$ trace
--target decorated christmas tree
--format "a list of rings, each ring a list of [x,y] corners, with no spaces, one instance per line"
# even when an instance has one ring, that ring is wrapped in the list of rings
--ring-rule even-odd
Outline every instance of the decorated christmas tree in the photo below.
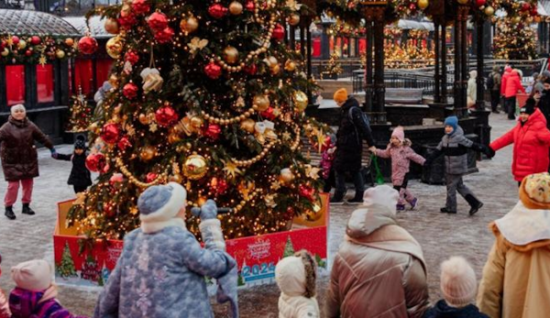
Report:
[[[304,58],[284,45],[285,23],[296,25],[305,8],[290,0],[208,1],[193,0],[181,2],[135,0],[118,6],[96,10],[106,18],[106,29],[116,35],[107,44],[107,52],[116,59],[110,79],[113,87],[102,104],[104,117],[90,126],[94,152],[87,158],[87,167],[100,173],[98,181],[73,207],[69,215],[70,220],[79,220],[77,230],[90,238],[122,238],[124,234],[138,226],[137,198],[147,187],[172,181],[183,184],[188,192],[188,206],[198,206],[211,197],[219,206],[232,208],[231,213],[220,216],[227,237],[239,237],[283,230],[287,222],[285,215],[306,212],[318,206],[318,169],[313,169],[301,153],[301,138],[306,136],[316,143],[322,143],[325,135],[321,126],[303,114],[308,104],[306,92],[313,88],[302,70]],[[79,40],[79,51],[91,54],[98,46],[93,38],[85,37]],[[197,232],[197,221],[189,215],[187,224],[191,231]]]
[[[339,60],[340,56],[337,52],[333,52],[335,53],[332,53],[328,62],[324,70],[321,74],[321,78],[335,76],[341,75],[343,71],[342,66]]]
[[[283,258],[285,257],[292,256],[296,253],[295,252],[292,242],[289,235],[288,235],[284,250],[283,254]]]
[[[79,86],[79,95],[72,97],[73,102],[71,108],[71,116],[69,120],[68,131],[75,132],[79,132],[87,130],[91,122],[92,110],[88,104],[86,96],[82,94],[81,88]]]
[[[536,35],[530,25],[524,21],[519,20],[515,18],[509,18],[499,19],[497,23],[497,32],[493,42],[495,58],[517,60],[523,60],[535,58],[537,54],[536,47]]]
[[[69,248],[68,243],[66,243],[63,251],[62,258],[60,263],[56,265],[56,270],[59,276],[65,278],[73,277],[77,277],[78,276],[76,271],[75,266],[72,255]]]

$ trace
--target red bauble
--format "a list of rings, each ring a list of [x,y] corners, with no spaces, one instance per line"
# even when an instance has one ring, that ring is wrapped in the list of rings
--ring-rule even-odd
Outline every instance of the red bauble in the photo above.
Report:
[[[150,183],[154,181],[158,176],[156,173],[151,173],[153,172],[146,174],[146,183]]]
[[[137,96],[139,88],[134,84],[132,83],[127,83],[123,88],[123,94],[126,98],[130,99],[134,99]]]
[[[124,59],[132,65],[135,65],[139,60],[139,55],[135,52],[131,50],[125,54],[125,55]]]
[[[173,28],[167,27],[160,31],[156,32],[155,34],[155,38],[159,44],[163,44],[171,42],[174,34]]]
[[[124,136],[119,141],[117,145],[118,145],[118,147],[121,151],[125,151],[127,148],[132,146],[131,142],[129,141],[128,137]]]
[[[246,5],[245,6],[246,10],[250,11],[254,11],[255,9],[255,5],[253,1],[247,1]]]
[[[150,12],[150,7],[147,1],[145,0],[133,0],[132,3],[132,8],[134,13],[138,15],[142,15]]]
[[[31,56],[32,54],[32,50],[28,49],[27,51],[26,49],[25,55],[27,56]]]
[[[32,45],[37,45],[41,43],[41,38],[38,36],[32,36],[31,41],[30,41]]]
[[[218,139],[221,132],[221,129],[219,125],[215,124],[209,124],[207,128],[205,129],[204,134],[207,137],[215,141],[216,140]]]
[[[476,5],[477,7],[481,7],[485,5],[486,4],[486,0],[476,0]]]
[[[176,123],[178,121],[179,117],[175,110],[170,106],[164,106],[160,108],[155,112],[155,117],[156,121],[159,125],[163,127],[167,127],[172,125]]]
[[[538,11],[537,7],[533,6],[535,7],[532,7],[531,12],[530,11],[531,16],[536,16],[538,15]]]
[[[160,31],[165,29],[168,25],[168,21],[166,15],[162,13],[156,12],[149,16],[148,20],[148,24],[150,28],[156,31]]]
[[[129,14],[123,17],[122,16],[118,19],[118,23],[121,29],[126,30],[128,30],[135,26],[135,25],[137,22],[135,15],[131,14]]]
[[[100,135],[103,141],[109,144],[113,144],[117,142],[119,138],[120,132],[119,126],[113,123],[109,123],[103,126],[103,127]]]
[[[519,9],[523,12],[529,11],[531,8],[530,4],[526,2],[523,2],[521,6],[521,9]]]
[[[218,184],[216,189],[216,193],[219,195],[224,194],[227,190],[229,187],[229,185],[225,179],[220,179],[219,181],[218,179]]]
[[[276,118],[276,115],[274,113],[274,108],[270,107],[268,109],[260,113],[261,116],[267,119],[272,120]]]
[[[94,153],[96,154],[91,154],[87,156],[85,164],[85,165],[87,169],[93,172],[98,172],[104,168],[106,163],[106,161],[105,156],[101,153]]]
[[[409,6],[409,10],[412,11],[416,11],[416,5],[413,3],[412,2]]]
[[[313,194],[314,196],[315,191],[312,187],[305,185],[300,185],[299,188],[299,194],[300,196],[305,198],[310,201],[313,201],[314,199]]]
[[[220,19],[224,17],[227,14],[228,10],[227,8],[226,8],[222,5],[218,3],[211,5],[208,9],[209,15],[216,19]]]
[[[283,217],[284,217],[285,220],[291,220],[293,219],[295,215],[295,211],[293,207],[291,206],[289,206],[286,211]]]
[[[276,24],[272,34],[272,38],[278,41],[279,41],[283,40],[285,35],[285,31],[284,27],[280,24]]]
[[[222,72],[222,68],[217,64],[214,62],[210,62],[205,68],[205,72],[208,77],[212,79],[217,79],[221,76]]]
[[[93,38],[89,36],[85,36],[80,39],[78,43],[78,50],[84,54],[88,55],[92,54],[97,50],[98,46],[98,45],[97,41]]]
[[[18,45],[20,41],[19,37],[16,36],[12,36],[11,38],[13,45]]]
[[[245,70],[243,71],[249,75],[255,75],[257,72],[257,66],[254,64],[250,65],[246,65],[243,70]]]

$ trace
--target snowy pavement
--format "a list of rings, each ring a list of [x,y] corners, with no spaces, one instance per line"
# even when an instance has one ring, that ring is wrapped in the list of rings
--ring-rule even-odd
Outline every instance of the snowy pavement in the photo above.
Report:
[[[455,215],[440,214],[438,209],[443,206],[445,199],[445,186],[429,186],[414,179],[410,184],[410,190],[420,198],[419,207],[414,211],[402,212],[398,214],[399,223],[411,233],[422,245],[429,272],[430,299],[433,301],[439,298],[439,263],[452,255],[463,255],[471,262],[479,278],[493,239],[487,227],[490,222],[502,216],[514,206],[517,200],[517,186],[510,173],[512,146],[500,151],[493,160],[486,160],[477,164],[481,172],[463,178],[486,205],[473,218],[467,215],[468,207],[465,201],[459,198],[459,213]],[[39,154],[41,176],[35,179],[35,184],[32,207],[38,214],[34,216],[22,215],[20,202],[14,207],[18,220],[10,221],[0,214],[0,252],[3,260],[2,267],[4,274],[0,279],[0,287],[8,293],[14,286],[9,276],[10,267],[20,262],[36,258],[45,258],[53,264],[53,235],[56,219],[56,202],[73,198],[73,190],[66,183],[70,170],[70,162],[51,160],[48,150],[42,149]],[[277,302],[279,293],[275,284],[242,290],[239,292],[241,317],[277,317]],[[99,289],[91,289],[59,286],[59,300],[76,314],[92,316]],[[353,206],[331,207],[331,216],[329,250],[333,256],[343,238],[346,221],[354,208]],[[512,127],[516,123],[506,120],[506,114],[496,115],[490,114],[493,140]],[[324,307],[324,296],[328,281],[328,276],[319,277],[318,288],[320,306]],[[59,153],[71,153],[72,145],[56,146]],[[225,308],[215,305],[216,317],[225,317]],[[8,184],[0,180],[0,193],[3,197]]]

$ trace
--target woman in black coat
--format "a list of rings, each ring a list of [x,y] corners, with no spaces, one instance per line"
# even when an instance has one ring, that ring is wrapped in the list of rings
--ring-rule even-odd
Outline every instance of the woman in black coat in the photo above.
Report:
[[[56,159],[68,161],[72,161],[73,166],[68,180],[68,184],[73,186],[75,193],[83,192],[92,184],[90,171],[85,167],[86,158],[85,143],[83,138],[80,136],[78,136],[74,146],[74,153],[70,155],[56,153],[51,155]]]

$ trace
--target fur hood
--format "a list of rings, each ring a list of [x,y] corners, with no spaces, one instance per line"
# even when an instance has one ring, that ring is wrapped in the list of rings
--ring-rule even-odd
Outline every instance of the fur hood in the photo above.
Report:
[[[316,283],[317,267],[314,258],[306,251],[303,250],[298,252],[293,256],[286,257],[277,264],[275,271],[276,281],[282,293],[288,296],[295,297],[302,296],[308,298],[316,297]]]

